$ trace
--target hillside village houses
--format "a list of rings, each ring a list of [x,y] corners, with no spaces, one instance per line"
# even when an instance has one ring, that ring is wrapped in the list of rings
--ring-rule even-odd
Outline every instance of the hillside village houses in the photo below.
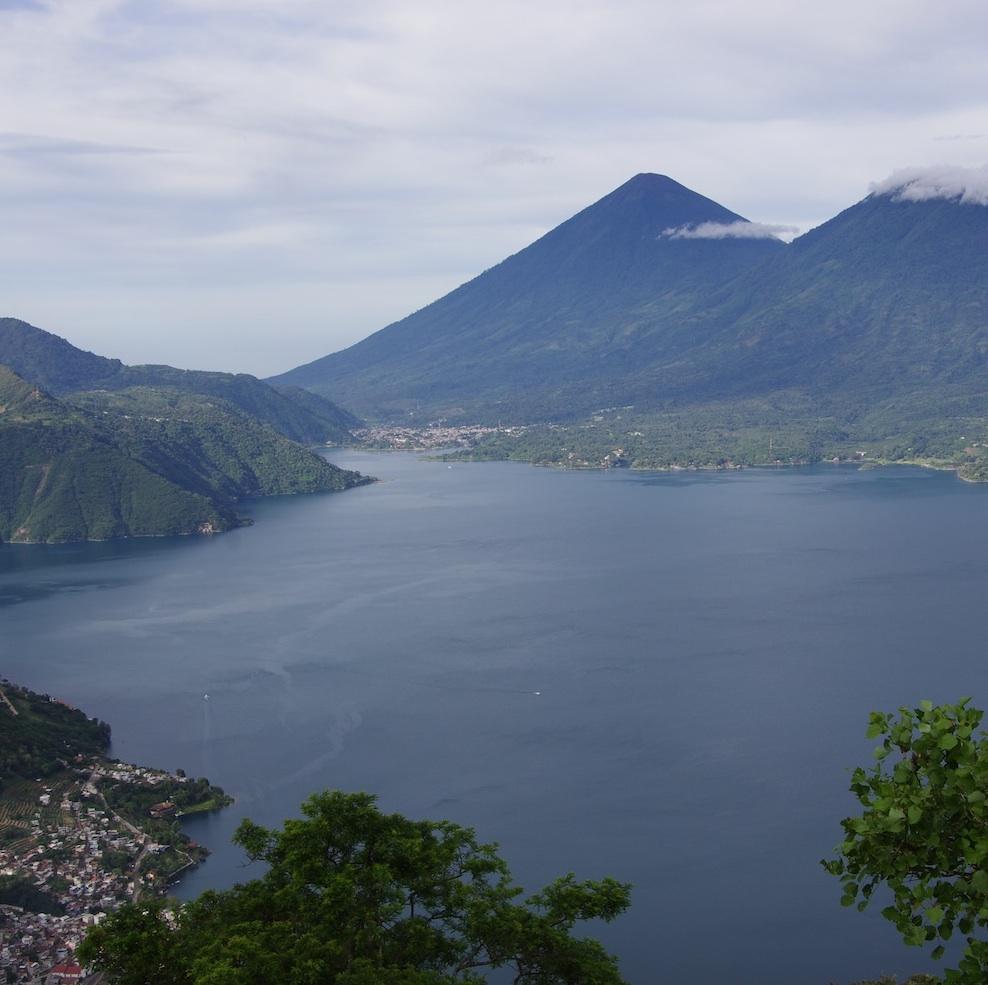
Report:
[[[0,847],[0,876],[27,878],[31,886],[52,899],[62,914],[36,913],[12,905],[0,905],[0,982],[66,985],[100,980],[85,976],[73,956],[88,927],[100,923],[106,913],[139,896],[142,890],[153,884],[153,873],[140,874],[140,862],[147,856],[167,849],[108,808],[96,785],[100,779],[154,786],[163,781],[185,778],[119,763],[93,766],[73,789],[79,800],[64,791],[56,805],[52,804],[53,788],[44,785],[30,823],[30,836]],[[42,819],[56,817],[56,824]]]

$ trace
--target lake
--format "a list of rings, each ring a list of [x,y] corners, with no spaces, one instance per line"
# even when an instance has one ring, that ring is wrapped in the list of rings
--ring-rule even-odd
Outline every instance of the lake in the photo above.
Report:
[[[340,494],[265,500],[249,505],[256,525],[211,539],[168,539],[47,547],[0,546],[1,673],[34,689],[50,692],[112,723],[117,757],[208,777],[237,797],[234,807],[186,825],[215,854],[179,887],[185,896],[251,876],[228,840],[241,816],[276,825],[312,791],[328,787],[375,792],[385,809],[473,824],[484,839],[497,840],[520,882],[530,887],[571,869],[586,879],[608,874],[635,883],[632,909],[610,927],[595,928],[634,985],[819,985],[929,967],[876,913],[842,910],[837,882],[817,864],[841,839],[840,819],[854,810],[848,769],[872,761],[864,734],[869,710],[972,694],[979,708],[988,703],[984,618],[988,574],[988,490],[939,473],[903,468],[866,471],[838,467],[711,473],[564,472],[508,463],[443,465],[408,454],[336,451],[332,461],[381,477],[381,483]]]

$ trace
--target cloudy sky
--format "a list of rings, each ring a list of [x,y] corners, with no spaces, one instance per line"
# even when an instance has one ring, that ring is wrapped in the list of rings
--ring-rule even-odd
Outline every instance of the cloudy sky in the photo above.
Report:
[[[898,168],[927,165],[970,166],[988,162],[988,5],[981,0],[831,0],[826,5],[777,0],[569,0],[412,0],[0,0],[0,310],[62,334],[80,346],[133,361],[271,374],[345,346],[440,295],[519,248],[639,171],[664,172],[759,223],[805,229],[832,216]]]

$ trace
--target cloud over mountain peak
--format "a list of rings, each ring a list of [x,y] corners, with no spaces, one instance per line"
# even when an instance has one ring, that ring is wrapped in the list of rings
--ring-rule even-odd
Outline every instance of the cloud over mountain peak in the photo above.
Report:
[[[955,200],[962,204],[988,205],[988,165],[972,168],[944,165],[915,167],[898,170],[882,181],[873,184],[870,190],[872,194],[889,196],[895,201],[921,202],[936,199]]]
[[[758,223],[741,220],[728,223],[704,222],[698,224],[667,228],[660,233],[661,238],[678,239],[765,239],[776,238],[781,234],[790,234],[796,232],[795,227]]]

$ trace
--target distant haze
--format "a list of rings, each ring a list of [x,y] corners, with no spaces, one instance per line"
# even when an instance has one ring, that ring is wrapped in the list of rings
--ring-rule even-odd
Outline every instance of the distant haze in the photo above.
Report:
[[[754,221],[744,235],[779,235],[781,227],[810,228],[873,191],[912,200],[934,197],[988,203],[988,58],[988,7],[979,0],[883,0],[788,6],[777,2],[660,4],[631,0],[592,4],[507,2],[263,0],[0,0],[0,314],[22,317],[89,349],[125,360],[273,374],[345,346],[428,303],[523,246],[640,171],[664,172]],[[741,235],[735,230],[681,230],[681,237]]]

